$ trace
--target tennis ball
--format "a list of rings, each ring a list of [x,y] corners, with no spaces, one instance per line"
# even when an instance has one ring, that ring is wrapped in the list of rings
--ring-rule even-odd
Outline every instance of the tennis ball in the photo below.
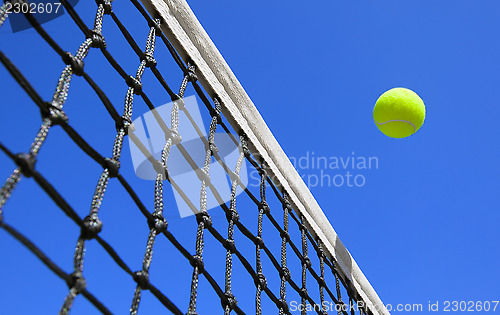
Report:
[[[423,124],[425,117],[425,106],[421,98],[414,92],[405,88],[393,88],[382,94],[377,100],[373,110],[373,119],[379,130],[386,135],[392,138],[405,138],[415,133]]]

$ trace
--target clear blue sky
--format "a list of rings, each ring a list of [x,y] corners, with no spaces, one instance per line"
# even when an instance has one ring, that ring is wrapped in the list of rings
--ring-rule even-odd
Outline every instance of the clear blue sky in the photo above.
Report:
[[[345,244],[383,301],[393,305],[409,303],[424,304],[449,301],[491,301],[500,299],[499,207],[500,149],[496,135],[499,115],[500,56],[500,2],[492,0],[476,2],[459,0],[362,1],[260,1],[249,3],[234,1],[188,1],[193,10],[239,79],[288,156],[297,160],[306,156],[334,158],[375,158],[379,163],[370,169],[298,169],[310,181],[319,176],[360,175],[364,180],[362,187],[314,185],[311,190]],[[25,314],[46,310],[51,313],[57,312],[68,288],[4,231],[0,230],[1,274],[0,296],[6,314]],[[4,209],[5,220],[31,238],[66,271],[72,270],[72,253],[78,233],[76,226],[60,212],[31,179],[23,179]],[[91,197],[101,169],[80,151],[59,128],[53,128],[36,166],[57,188],[82,217],[88,213]],[[12,34],[7,24],[0,28],[1,48],[30,80],[45,99],[50,98],[64,64],[32,30]],[[123,198],[124,190],[114,181],[105,196],[101,218],[105,223],[103,237],[114,245],[133,269],[139,269],[146,241],[147,227],[135,223],[143,219],[136,209],[122,208],[131,200]],[[426,104],[427,118],[417,134],[402,140],[390,139],[378,131],[372,120],[372,108],[378,96],[386,90],[400,86],[410,88],[419,94]],[[28,149],[40,123],[36,107],[1,67],[0,74],[2,90],[0,140],[14,152],[23,152]],[[104,155],[110,155],[115,127],[96,97],[80,78],[75,78],[66,105],[71,124]],[[95,243],[90,243],[86,262],[89,288],[115,312],[126,313],[131,299],[134,283],[118,269]],[[184,309],[187,303],[191,266],[162,268],[161,262],[168,263],[170,245],[161,238],[153,263],[157,284]],[[126,87],[116,75],[98,66],[104,59],[93,50],[85,69],[108,88],[108,95],[120,112]],[[65,27],[70,17],[64,16],[43,25],[65,50],[75,51],[83,37],[75,26]],[[134,38],[143,48],[147,28],[129,6],[115,2],[115,12],[133,31]],[[136,186],[148,207],[154,203],[152,183],[135,179],[127,146],[123,155],[122,171]],[[138,64],[135,56],[121,39],[107,42],[110,50],[133,74]],[[94,7],[79,3],[76,8],[88,25],[92,24]],[[0,178],[6,179],[14,167],[4,154],[0,154]],[[140,310],[146,313],[160,309],[158,303],[148,293]],[[91,306],[79,296],[73,314],[94,312]],[[170,227],[180,233],[193,222],[173,218]],[[92,286],[92,281],[109,275],[116,287]],[[185,232],[182,240],[194,251],[194,234]],[[152,93],[153,101],[166,103],[165,95]],[[175,281],[181,286],[169,290],[163,281]],[[169,82],[176,87],[182,76],[177,72]],[[147,112],[142,103],[134,114],[134,118]],[[202,299],[201,304],[219,306],[219,301]],[[214,249],[212,256],[223,258],[223,251]],[[118,35],[115,25],[107,29],[103,30]],[[251,305],[253,290],[243,305]]]

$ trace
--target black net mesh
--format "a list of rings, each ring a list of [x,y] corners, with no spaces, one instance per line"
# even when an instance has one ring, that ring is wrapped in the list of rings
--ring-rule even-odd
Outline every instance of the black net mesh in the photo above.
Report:
[[[0,190],[0,228],[6,232],[1,238],[12,237],[25,247],[68,286],[66,297],[60,295],[60,315],[78,311],[78,299],[86,299],[99,311],[105,314],[129,312],[136,315],[144,303],[163,306],[173,314],[225,314],[314,313],[363,314],[367,311],[349,282],[338,273],[335,263],[325,256],[322,244],[311,234],[303,217],[291,207],[286,191],[281,191],[268,175],[265,161],[248,150],[245,134],[230,137],[240,149],[235,168],[230,168],[219,155],[214,139],[216,130],[236,134],[221,113],[222,105],[217,97],[209,98],[197,81],[195,64],[181,59],[161,30],[162,19],[152,19],[138,1],[112,3],[105,0],[95,1],[93,19],[75,11],[67,1],[61,0],[62,4],[77,30],[67,46],[72,47],[76,38],[84,40],[74,52],[68,52],[66,45],[44,30],[29,13],[24,15],[45,44],[35,47],[27,43],[29,50],[50,49],[62,60],[52,68],[63,68],[53,94],[48,98],[34,88],[33,77],[29,79],[6,51],[0,51],[0,60],[13,79],[2,78],[2,87],[18,84],[40,110],[41,125],[29,149],[24,153],[15,154],[0,138],[0,150],[15,163],[15,168]],[[36,209],[11,209],[8,202],[24,176],[33,180],[73,223],[73,229],[77,231],[72,264],[60,265],[41,250],[37,240],[30,239],[21,232],[22,228],[9,223],[9,212],[22,210],[27,215]],[[87,156],[86,163],[94,163],[101,168],[94,192],[86,206],[72,206],[60,191],[63,186],[71,184],[75,179],[67,178],[67,182],[54,182],[34,165],[45,158],[42,148],[53,128],[61,130],[76,146],[48,148],[70,156],[69,150],[81,151]],[[134,178],[125,178],[120,163],[125,140],[128,136],[142,149],[141,144],[130,130],[134,110],[154,110],[159,103],[157,95],[168,96],[174,103],[169,117],[155,117],[166,137],[160,160],[145,154],[157,173],[154,185]],[[66,103],[70,104],[72,80],[77,84],[86,86],[98,101],[82,104],[77,97],[71,105],[84,106],[90,112],[103,114],[116,131],[113,142],[109,137],[85,139],[85,128],[92,128],[92,122],[78,124],[79,119],[66,114]],[[172,147],[176,147],[198,176],[198,182],[192,184],[200,187],[200,205],[192,204],[170,173],[167,163]],[[193,123],[205,145],[203,164],[199,165],[184,146],[179,129],[179,118],[182,114]],[[175,226],[180,220],[168,220],[171,203],[165,191],[167,185],[184,199],[195,215],[188,221],[191,229],[176,235]],[[129,220],[143,232],[133,237],[144,239],[146,245],[142,258],[126,252],[127,246],[122,244],[131,232],[113,225],[112,214]],[[196,124],[183,100],[187,91],[194,92],[204,105],[204,116],[209,123],[208,137]],[[230,179],[230,201],[226,203],[210,180],[211,160],[216,160]],[[120,308],[95,293],[104,287],[112,291],[128,290],[130,304]],[[107,278],[101,269],[106,264],[128,275],[128,284],[122,288]],[[241,187],[240,171],[244,164],[259,174],[260,182],[256,187]],[[120,185],[124,205],[105,204],[106,191]],[[163,269],[181,273],[189,269],[189,279],[185,285],[161,275]],[[215,212],[207,212],[207,194],[213,195],[220,205]],[[127,50],[136,57],[117,61],[113,53],[116,49]],[[108,93],[114,94],[118,89],[125,99],[122,107]],[[8,15],[6,3],[0,10],[0,24],[4,23]],[[2,260],[16,259],[9,255],[9,249],[2,248]],[[113,71],[102,70],[91,65],[100,62]],[[154,270],[153,247],[160,260]],[[149,185],[150,196],[142,195],[143,185]],[[98,258],[87,261],[93,250],[99,252]],[[90,3],[81,3],[79,7],[85,6],[85,13],[89,12]],[[22,61],[28,64],[43,61],[29,59]],[[112,85],[107,80],[110,71],[114,77]],[[105,235],[101,231],[108,223],[110,227]],[[236,198],[238,186],[245,191]],[[138,193],[133,184],[142,185]],[[47,211],[47,216],[55,215],[55,211]],[[39,305],[40,312],[44,313],[44,305]],[[46,297],[56,293],[42,292]],[[127,17],[122,22],[120,13]],[[68,157],[67,164],[75,163]],[[94,271],[100,276],[91,276]]]

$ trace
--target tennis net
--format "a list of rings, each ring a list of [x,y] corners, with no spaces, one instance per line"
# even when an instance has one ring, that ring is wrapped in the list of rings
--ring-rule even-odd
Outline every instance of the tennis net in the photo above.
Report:
[[[37,90],[39,78],[26,69],[44,60],[18,60],[15,46],[1,50],[0,61],[13,79],[2,79],[4,88],[16,83],[40,110],[41,124],[28,151],[17,154],[0,138],[0,149],[11,161],[14,169],[0,190],[0,228],[26,248],[67,285],[67,295],[61,298],[60,315],[78,311],[77,299],[81,296],[103,314],[124,313],[123,307],[94,292],[108,286],[119,291],[100,270],[103,262],[87,259],[96,243],[111,264],[128,276],[127,288],[133,284],[128,311],[134,315],[153,299],[174,314],[234,313],[239,314],[297,313],[388,314],[378,296],[338,237],[325,215],[281,148],[243,88],[184,0],[152,0],[121,2],[97,0],[91,17],[88,3],[80,4],[77,12],[67,0],[60,0],[67,14],[64,18],[75,30],[74,37],[60,39],[46,31],[29,12],[23,14],[44,45],[25,44],[29,50],[44,50],[63,60],[51,68],[62,68],[52,95]],[[31,178],[73,224],[71,229],[78,230],[71,268],[61,266],[18,226],[9,222],[9,212],[20,211],[9,206],[23,184],[22,177]],[[67,155],[66,150],[78,150],[88,158],[76,163],[93,163],[101,168],[87,208],[72,204],[62,192],[74,179],[54,182],[37,167],[45,157],[44,146]],[[133,211],[141,215],[143,220],[132,223],[141,226],[143,234],[133,236],[147,243],[141,259],[124,252],[128,246],[116,243],[131,232],[116,228],[106,235],[102,228],[112,224],[103,212],[123,216]],[[84,107],[95,115],[99,112],[116,131],[113,140],[106,142],[107,137],[86,139],[87,129],[95,127],[91,120],[80,125],[67,106]],[[160,280],[160,269],[154,269],[153,246],[164,268],[174,273],[189,273],[189,281],[178,283],[174,275]],[[75,146],[45,146],[54,129],[60,129]],[[113,185],[121,187],[122,199],[128,198],[124,205],[105,204],[106,196]],[[86,104],[81,91],[72,99],[73,85],[86,86],[96,101]],[[14,2],[5,2],[0,11],[0,24],[4,23]],[[248,173],[258,174],[258,185],[251,185]],[[68,52],[78,37],[83,40],[74,53]],[[119,108],[114,96],[120,92],[125,104]],[[128,139],[132,160],[123,158]],[[150,141],[160,133],[159,149]],[[183,219],[168,217],[177,210]],[[148,196],[144,196],[144,186],[150,183]],[[197,100],[201,103],[201,119],[198,115]],[[90,276],[95,269],[99,277]],[[224,181],[230,183],[224,192]],[[144,202],[152,195],[152,202]]]

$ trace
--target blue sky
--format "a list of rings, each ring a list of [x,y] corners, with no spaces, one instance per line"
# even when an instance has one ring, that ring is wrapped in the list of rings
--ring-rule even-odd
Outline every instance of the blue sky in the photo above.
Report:
[[[369,169],[298,169],[304,177],[344,175],[348,171],[365,179],[362,187],[315,185],[311,190],[339,235],[385,304],[423,304],[425,311],[430,300],[444,306],[445,301],[499,301],[499,204],[500,148],[495,137],[499,113],[500,45],[497,38],[500,27],[500,3],[496,1],[361,1],[264,2],[188,1],[193,10],[252,99],[287,155],[296,159],[312,155],[330,158],[376,158],[378,165]],[[0,293],[7,301],[7,314],[31,313],[41,308],[56,312],[67,290],[66,286],[5,232],[0,230],[2,283]],[[67,271],[72,269],[72,252],[78,233],[75,225],[62,215],[31,179],[23,179],[4,209],[5,220],[25,233]],[[87,212],[100,169],[70,142],[60,128],[53,128],[36,166],[84,217]],[[32,30],[12,34],[7,24],[1,28],[2,50],[21,70],[45,99],[50,97],[64,64]],[[372,120],[372,108],[378,96],[388,89],[399,86],[415,90],[425,102],[427,111],[425,123],[415,135],[405,139],[390,139],[379,132]],[[139,269],[148,230],[134,223],[142,219],[136,209],[120,208],[120,202],[130,204],[117,183],[112,183],[104,200],[101,218],[106,223],[102,236],[118,247],[129,264]],[[37,109],[2,67],[0,75],[5,91],[1,107],[0,141],[16,153],[28,150],[40,122]],[[113,124],[91,90],[78,78],[73,80],[67,107],[70,123],[104,155],[109,156],[115,132]],[[115,267],[96,244],[90,244],[87,257],[89,282],[109,274],[122,290],[111,293],[108,287],[90,287],[117,313],[126,312],[134,284]],[[120,113],[126,86],[103,67],[103,58],[94,52],[85,66],[108,90]],[[43,26],[66,49],[74,52],[83,38],[75,26],[65,28],[70,19],[65,15]],[[168,263],[167,242],[162,239],[153,262],[159,283],[188,276],[190,266],[184,273],[159,268],[161,260]],[[115,12],[129,27],[140,46],[144,45],[147,26],[136,22],[130,6],[116,4]],[[143,201],[153,205],[152,183],[135,178],[126,147],[122,169],[144,196]],[[133,72],[138,64],[132,50],[116,48],[126,44],[122,39],[108,42],[109,50]],[[189,276],[172,293],[185,308]],[[92,22],[94,7],[79,3],[76,8],[89,26]],[[0,177],[6,179],[14,165],[2,154],[0,158]],[[160,305],[146,294],[140,311],[154,311]],[[94,309],[79,297],[73,313],[81,314]],[[180,234],[188,223],[174,218],[171,227]],[[184,233],[184,242],[194,244],[194,234]],[[169,83],[176,87],[182,76],[177,72]],[[164,95],[152,93],[153,101],[165,103]],[[134,114],[134,118],[147,112],[142,103]],[[33,303],[21,302],[28,289]],[[214,249],[211,255],[223,257],[224,253]],[[104,30],[117,35],[116,25],[109,29]],[[202,305],[214,303],[207,298]]]

